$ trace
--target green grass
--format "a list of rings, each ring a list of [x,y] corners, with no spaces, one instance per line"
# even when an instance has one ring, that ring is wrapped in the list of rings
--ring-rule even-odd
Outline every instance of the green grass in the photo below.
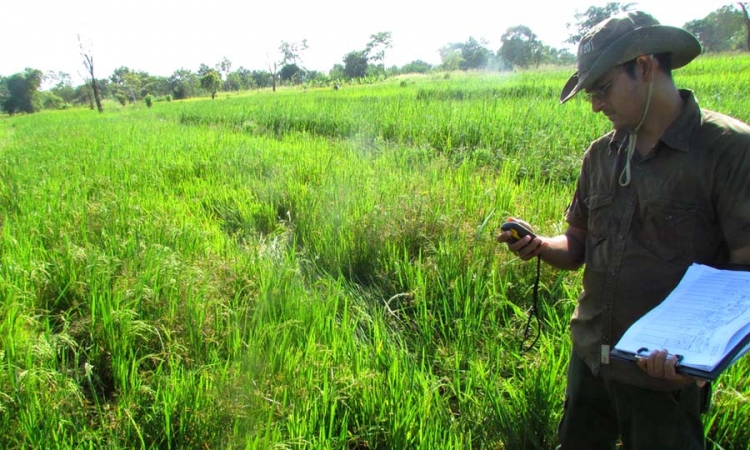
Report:
[[[0,119],[0,447],[6,448],[317,448],[321,449],[456,448],[547,449],[555,446],[555,428],[561,412],[569,339],[566,325],[580,289],[580,274],[542,268],[543,333],[534,351],[519,353],[535,268],[519,261],[494,242],[495,229],[509,214],[526,218],[544,235],[564,230],[563,214],[574,188],[583,150],[610,125],[579,99],[560,107],[557,97],[568,71],[509,74],[458,74],[405,77],[370,86],[345,86],[341,89],[290,89],[144,107],[109,108],[103,115],[84,109]],[[750,66],[747,55],[702,59],[675,74],[679,84],[694,88],[703,105],[750,122],[750,103],[744,85]],[[748,361],[742,360],[719,380],[706,425],[712,440],[728,450],[749,441]]]

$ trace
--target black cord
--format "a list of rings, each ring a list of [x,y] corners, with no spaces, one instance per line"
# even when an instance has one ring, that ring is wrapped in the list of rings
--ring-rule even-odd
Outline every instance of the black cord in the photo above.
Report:
[[[525,353],[533,348],[537,342],[541,334],[541,320],[539,315],[538,302],[538,294],[540,278],[541,260],[540,256],[537,256],[536,276],[533,288],[532,301],[532,305],[529,311],[527,321],[524,329],[523,338],[520,348],[521,353]],[[536,320],[537,328],[535,337],[528,347],[524,347],[524,345],[531,335],[531,322],[534,317]]]

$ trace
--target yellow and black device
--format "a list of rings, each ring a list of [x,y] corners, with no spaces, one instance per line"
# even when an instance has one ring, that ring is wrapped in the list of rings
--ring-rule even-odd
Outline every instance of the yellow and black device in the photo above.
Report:
[[[532,241],[536,236],[530,230],[523,226],[519,223],[515,222],[506,222],[501,225],[501,231],[510,231],[512,236],[510,243],[513,243],[519,240],[528,235],[531,236]]]
[[[520,348],[522,354],[534,347],[541,334],[541,320],[539,316],[538,303],[538,295],[541,266],[541,258],[537,255],[536,272],[536,276],[533,288],[532,306],[528,312],[528,318],[524,328],[523,339]],[[532,231],[517,222],[506,222],[501,225],[502,232],[510,231],[512,236],[511,240],[507,243],[514,243],[526,236],[531,236],[532,241],[536,236]],[[536,332],[532,332],[531,323],[533,318],[536,318]],[[533,341],[527,346],[524,344],[530,339]]]

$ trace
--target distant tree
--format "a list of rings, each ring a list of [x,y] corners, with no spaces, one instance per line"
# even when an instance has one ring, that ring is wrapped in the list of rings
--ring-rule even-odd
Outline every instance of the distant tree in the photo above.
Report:
[[[710,13],[702,19],[693,20],[684,25],[684,28],[694,34],[697,38],[706,52],[719,52],[723,51],[743,49],[746,39],[743,14],[731,5],[726,5]]]
[[[101,114],[103,110],[99,89],[95,75],[95,70],[93,53],[93,49],[91,44],[86,45],[82,42],[80,34],[78,38],[80,52],[86,72],[87,72],[88,80],[92,89],[94,98],[98,110]]]
[[[279,77],[279,71],[286,66],[295,64],[302,67],[302,55],[308,48],[307,39],[296,42],[282,41],[279,47],[280,58],[273,58],[269,56],[267,59],[267,66],[269,71],[272,75],[272,86],[274,92],[276,89],[276,83]]]
[[[222,82],[220,74],[216,70],[212,69],[202,76],[200,80],[201,87],[210,92],[212,100],[215,99],[216,92],[221,88]]]
[[[439,50],[445,66],[452,66],[445,69],[475,70],[487,68],[491,65],[493,58],[493,53],[485,47],[486,41],[478,41],[471,36],[465,43],[452,43],[445,46]]]
[[[602,21],[617,14],[630,10],[635,4],[631,3],[622,4],[618,2],[608,2],[604,7],[591,6],[584,13],[575,12],[575,24],[565,24],[570,31],[571,27],[574,30],[564,42],[577,45],[581,39],[589,30]]]
[[[282,57],[280,61],[280,65],[297,64],[302,66],[303,62],[303,53],[309,49],[307,39],[303,39],[298,42],[292,42],[282,41],[279,47],[280,52]]]
[[[265,71],[257,70],[253,70],[251,76],[251,77],[256,87],[261,88],[265,88],[273,86],[273,77],[272,73]]]
[[[169,87],[174,99],[184,99],[192,97],[195,94],[195,90],[199,84],[199,80],[195,73],[183,68],[176,71],[169,77],[168,82]]]
[[[366,53],[363,49],[362,51],[353,51],[347,54],[343,59],[344,65],[344,75],[348,78],[352,79],[357,78],[363,78],[367,73],[368,65],[368,58]]]
[[[442,47],[438,50],[441,58],[441,69],[448,71],[459,70],[463,63],[463,59],[462,52],[452,44],[447,45]]]
[[[400,69],[401,73],[425,73],[429,72],[432,68],[430,64],[424,61],[420,60],[415,60],[405,65]]]
[[[67,104],[74,104],[76,97],[76,92],[73,86],[71,77],[68,73],[62,72],[48,72],[45,76],[48,82],[55,82],[54,86],[49,90],[63,100]]]
[[[576,56],[567,49],[558,49],[545,46],[544,49],[544,61],[556,65],[571,65],[576,63]]]
[[[246,89],[250,89],[256,86],[252,76],[252,71],[241,66],[237,70],[229,74],[226,81],[229,81],[231,75],[236,75],[239,80],[240,90]]]
[[[238,72],[231,72],[228,73],[224,82],[223,87],[225,91],[239,91],[243,89],[243,84],[242,79]]]
[[[300,81],[308,82],[312,82],[323,81],[327,80],[327,76],[322,72],[314,70],[304,70],[304,80]]]
[[[344,66],[341,64],[334,64],[334,66],[329,71],[328,75],[331,80],[334,80],[346,78],[346,75],[344,70]]]
[[[214,69],[213,69],[204,63],[201,63],[196,73],[199,78],[201,78]]]
[[[172,94],[168,78],[166,77],[151,75],[146,74],[144,83],[141,87],[141,98],[148,94],[151,94],[155,96],[164,96]]]
[[[42,109],[49,109],[58,110],[65,109],[69,104],[62,98],[51,91],[41,91],[37,93],[39,97]]]
[[[743,14],[743,21],[745,25],[746,33],[746,51],[750,52],[750,7],[744,3],[738,2]]]
[[[136,72],[124,66],[121,66],[113,71],[109,79],[111,83],[116,96],[123,94],[129,99],[131,103],[135,103],[148,93],[147,90],[153,82],[147,72]]]
[[[23,73],[17,73],[1,80],[4,87],[0,91],[0,98],[2,101],[2,107],[8,114],[12,115],[18,112],[34,113],[42,107],[41,103],[38,98],[38,91],[41,85],[43,77],[43,72],[39,70],[27,68]]]
[[[295,64],[285,64],[279,72],[279,76],[281,81],[289,82],[290,84],[294,80],[298,78],[301,72],[300,67]]]
[[[0,74],[0,112],[5,112],[4,105],[8,99],[10,94],[7,87],[6,79]]]
[[[378,32],[370,36],[370,41],[366,44],[365,53],[367,56],[369,61],[379,63],[384,74],[385,72],[385,50],[392,48],[392,32]]]
[[[438,52],[443,63],[443,68],[447,70],[459,70],[480,69],[488,66],[489,62],[492,57],[492,52],[483,46],[471,36],[467,42],[455,42],[445,45],[438,50]]]
[[[498,57],[505,62],[512,66],[524,68],[528,67],[533,64],[538,65],[542,62],[544,55],[544,46],[538,39],[528,26],[521,25],[508,28],[501,38],[502,45],[498,52]]]
[[[218,70],[222,76],[223,79],[227,79],[226,78],[229,73],[231,69],[232,65],[231,61],[226,57],[223,57],[221,61],[215,65],[216,70]]]

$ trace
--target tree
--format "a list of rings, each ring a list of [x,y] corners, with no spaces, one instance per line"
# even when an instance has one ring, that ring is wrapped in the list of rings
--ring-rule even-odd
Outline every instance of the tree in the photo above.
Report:
[[[220,62],[216,64],[215,68],[219,71],[222,76],[222,78],[226,79],[226,78],[229,73],[231,69],[232,64],[230,60],[229,61],[227,57],[223,57],[223,58]]]
[[[281,56],[279,60],[274,60],[269,57],[267,61],[268,69],[272,76],[272,85],[274,93],[276,89],[276,82],[279,76],[279,69],[291,64],[302,64],[302,53],[309,48],[306,39],[304,39],[299,42],[294,42],[282,41],[279,47],[279,51]]]
[[[241,76],[237,71],[228,73],[224,82],[224,91],[239,91],[243,89],[243,82]]]
[[[512,27],[508,28],[501,38],[502,45],[498,52],[499,58],[510,65],[525,68],[533,64],[538,65],[542,61],[544,53],[544,47],[530,28],[522,25]]]
[[[384,74],[385,72],[385,66],[384,62],[385,56],[385,50],[392,48],[392,32],[379,32],[370,36],[370,40],[366,46],[365,53],[370,61],[381,63],[381,68]]]
[[[67,104],[71,104],[75,102],[76,96],[76,92],[73,86],[71,77],[68,73],[62,72],[55,72],[51,71],[47,73],[46,77],[48,81],[52,81],[57,83],[49,90],[59,97]]]
[[[702,19],[693,20],[684,25],[684,28],[694,34],[697,38],[706,52],[717,52],[742,49],[745,45],[745,32],[743,24],[743,14],[731,5],[726,5],[710,13]]]
[[[295,64],[287,64],[280,69],[279,76],[281,81],[292,82],[294,78],[299,76],[301,69]]]
[[[197,76],[189,70],[183,68],[176,71],[169,77],[168,82],[172,94],[175,99],[184,99],[192,97],[199,82]]]
[[[81,56],[83,59],[83,63],[86,70],[90,85],[91,86],[98,111],[102,114],[103,110],[101,98],[94,71],[94,61],[92,45],[90,44],[85,47],[79,34],[78,37],[79,47]]]
[[[214,69],[203,63],[201,63],[196,73],[199,78],[201,78]]]
[[[141,98],[147,94],[146,90],[152,82],[147,72],[139,72],[133,71],[123,65],[113,71],[113,73],[110,77],[110,81],[114,87],[116,96],[124,94],[130,98],[130,103],[137,103]]]
[[[451,43],[443,47],[439,51],[445,70],[454,70],[458,69],[463,70],[476,70],[486,68],[490,65],[493,59],[493,53],[485,47],[486,41],[478,41],[471,36],[466,43]]]
[[[430,64],[421,60],[415,60],[405,65],[400,69],[401,73],[425,73],[429,72],[432,68]]]
[[[27,68],[23,73],[17,73],[1,80],[4,87],[0,90],[0,100],[2,100],[2,107],[8,114],[12,115],[19,112],[33,113],[41,108],[41,103],[37,97],[39,88],[43,78],[43,72],[39,70]]]
[[[575,24],[566,24],[568,29],[575,29],[564,42],[577,45],[582,38],[589,30],[602,21],[622,12],[630,10],[635,5],[632,3],[627,3],[623,5],[618,2],[610,2],[602,7],[591,6],[583,13],[575,12]]]
[[[745,25],[746,33],[746,51],[750,52],[750,13],[748,9],[748,6],[741,2],[738,2],[743,14],[743,21]]]
[[[291,64],[302,64],[302,53],[308,49],[307,39],[304,39],[299,42],[292,42],[282,41],[279,47],[280,52],[282,57],[280,61],[280,66]]]
[[[345,76],[351,79],[356,78],[362,78],[367,74],[368,64],[368,58],[366,53],[363,49],[362,51],[353,51],[347,54],[343,59],[344,65],[344,72]]]
[[[216,92],[221,88],[222,82],[220,74],[216,70],[212,69],[201,77],[200,81],[201,87],[202,87],[211,93],[212,100],[215,99]]]
[[[231,75],[236,75],[239,81],[239,86],[240,86],[238,90],[249,89],[253,88],[255,85],[254,81],[252,77],[252,71],[241,66],[238,69],[228,75],[227,82],[229,82]]]
[[[344,66],[341,64],[336,63],[329,71],[328,75],[331,80],[334,80],[346,78],[346,74],[344,70]]]
[[[448,71],[459,70],[463,63],[463,57],[461,51],[452,44],[447,44],[449,45],[444,46],[439,49],[439,53],[441,58],[441,69]]]
[[[255,70],[251,72],[251,77],[256,87],[261,88],[265,88],[269,87],[273,85],[273,77],[272,73],[265,71]]]

